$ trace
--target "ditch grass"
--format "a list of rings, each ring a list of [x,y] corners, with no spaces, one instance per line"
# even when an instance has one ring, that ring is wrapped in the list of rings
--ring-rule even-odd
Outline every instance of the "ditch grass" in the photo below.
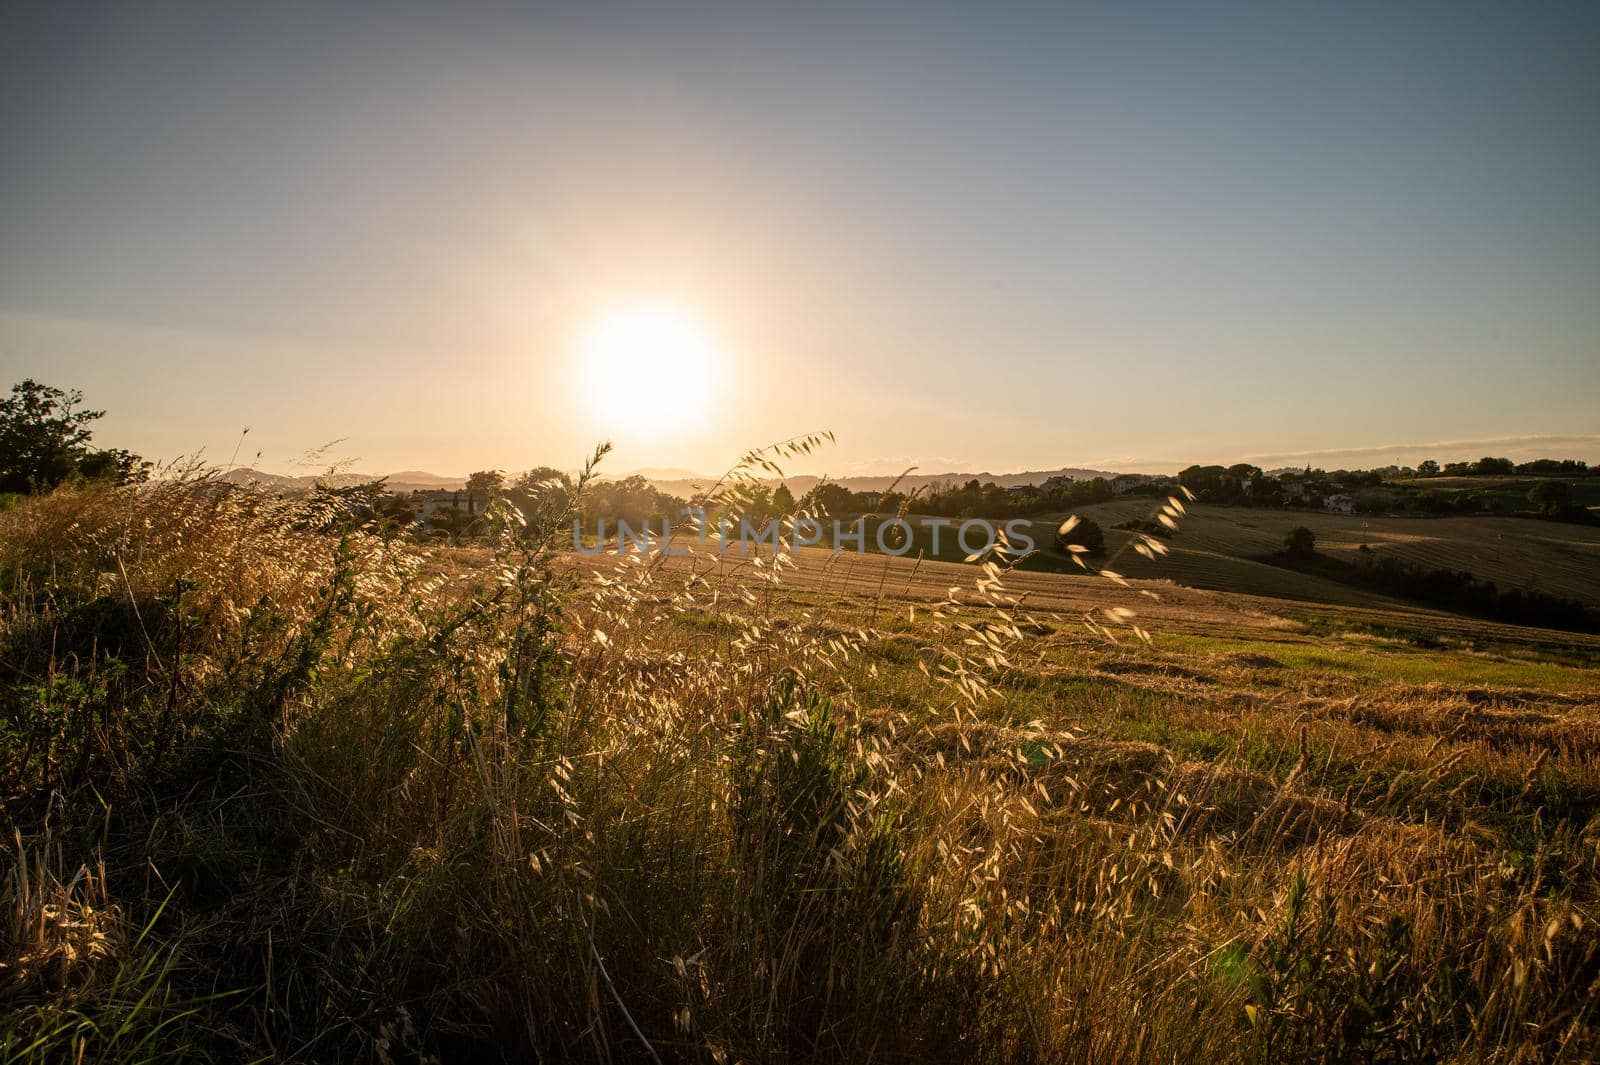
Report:
[[[1590,674],[1556,660],[1505,660],[1353,632],[1331,636],[1155,630],[1147,647],[1126,628],[1026,612],[1006,594],[1004,569],[977,567],[961,599],[912,605],[792,586],[778,561],[674,570],[635,559],[597,571],[569,566],[553,547],[564,521],[532,529],[501,508],[488,547],[427,547],[371,533],[327,501],[275,500],[192,475],[140,488],[59,492],[0,514],[0,793],[10,828],[0,906],[0,1058],[7,1060],[747,1061],[1582,1061],[1599,1056],[1595,877],[1600,868],[1600,715]]]

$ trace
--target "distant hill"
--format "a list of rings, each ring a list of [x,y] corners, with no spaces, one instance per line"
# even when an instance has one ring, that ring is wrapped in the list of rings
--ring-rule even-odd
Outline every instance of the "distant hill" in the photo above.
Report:
[[[414,488],[446,490],[453,490],[465,487],[466,480],[465,476],[443,476],[421,471],[403,471],[387,475],[386,482],[390,490],[408,490]]]
[[[909,491],[929,485],[948,483],[959,485],[976,478],[981,483],[992,482],[1003,487],[1042,484],[1051,477],[1062,476],[1077,480],[1116,476],[1113,472],[1080,468],[1060,468],[1056,469],[1000,474],[981,472],[914,473],[901,478],[890,475],[825,478],[852,491],[885,491],[898,482],[897,491]],[[716,476],[696,476],[688,471],[637,470],[628,474],[642,476],[658,490],[686,499],[715,483]],[[803,495],[824,478],[812,475],[800,475],[781,479],[796,496]],[[779,483],[779,478],[762,478],[763,482],[773,486]],[[654,476],[665,473],[680,475],[667,477]]]
[[[1115,527],[1124,522],[1148,517],[1154,500],[1124,499],[1077,508],[1075,512],[1102,525],[1113,568],[1129,578],[1168,579],[1193,587],[1266,596],[1371,605],[1383,596],[1266,563],[1262,558],[1282,549],[1286,532],[1300,524],[1314,531],[1317,552],[1346,563],[1358,560],[1362,544],[1381,556],[1391,555],[1426,569],[1464,570],[1502,586],[1550,592],[1600,608],[1600,527],[1505,516],[1384,516],[1191,504],[1177,534],[1164,541],[1171,554],[1151,561],[1124,549],[1132,534]],[[1047,542],[1053,526],[1064,514],[1035,519],[1033,535]]]
[[[221,475],[223,480],[241,484],[255,484],[282,492],[309,492],[319,483],[343,486],[367,482],[386,476],[387,487],[392,491],[433,490],[455,490],[463,488],[466,477],[441,475],[415,470],[384,474],[351,472],[289,476],[240,467]],[[1116,476],[1110,471],[1066,467],[1055,469],[998,474],[989,472],[914,473],[901,479],[890,475],[826,478],[853,491],[885,491],[897,482],[899,491],[908,491],[934,484],[952,483],[958,485],[973,479],[1006,487],[1042,483],[1053,477],[1062,476],[1077,480]],[[642,468],[621,476],[641,476],[658,490],[686,499],[715,484],[717,477],[679,468]],[[798,497],[824,479],[814,475],[799,475],[782,479]],[[778,478],[764,478],[765,483],[776,487]]]
[[[343,473],[288,476],[268,473],[263,471],[240,467],[221,475],[221,480],[238,484],[253,484],[283,492],[309,492],[319,483],[343,486],[370,482],[386,475],[366,473]],[[465,478],[438,475],[422,471],[403,471],[386,476],[386,486],[391,491],[434,490],[455,490],[464,487]]]

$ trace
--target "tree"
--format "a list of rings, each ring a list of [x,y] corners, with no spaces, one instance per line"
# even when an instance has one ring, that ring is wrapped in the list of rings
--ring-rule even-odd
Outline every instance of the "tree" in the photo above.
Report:
[[[1109,479],[1102,477],[1096,477],[1084,482],[1080,482],[1074,485],[1074,500],[1080,502],[1087,502],[1091,503],[1107,501],[1115,497],[1115,491]]]
[[[508,500],[521,511],[532,535],[544,529],[566,513],[573,502],[575,487],[570,476],[552,467],[542,466],[531,469],[521,476],[507,492]]]
[[[1058,530],[1056,538],[1058,548],[1065,553],[1072,553],[1069,548],[1076,546],[1083,548],[1088,554],[1099,555],[1104,552],[1104,534],[1099,524],[1091,519],[1080,519],[1067,522]]]
[[[858,509],[855,495],[842,485],[830,482],[820,482],[807,493],[803,502],[805,509],[827,515],[834,515],[846,513]]]
[[[1418,476],[1425,477],[1437,476],[1440,472],[1440,467],[1437,461],[1431,459],[1422,461],[1417,467],[1416,471]]]
[[[391,534],[407,529],[416,521],[421,508],[418,502],[410,495],[401,493],[380,492],[374,500],[370,522],[373,528],[380,533]]]
[[[1485,456],[1473,465],[1473,472],[1480,475],[1507,475],[1515,473],[1515,465],[1510,459]]]
[[[499,470],[476,471],[469,476],[466,485],[468,508],[469,515],[477,513],[476,500],[481,496],[486,504],[502,492],[504,484],[504,474]]]
[[[678,519],[684,505],[682,501],[658,490],[640,475],[632,475],[617,481],[602,480],[591,483],[583,498],[582,515],[586,527],[596,527],[601,518],[611,523],[626,522],[632,530],[639,530],[648,522],[658,527],[663,522]]]
[[[92,433],[87,425],[105,415],[103,411],[81,409],[82,393],[76,390],[66,391],[26,379],[12,388],[10,398],[0,401],[0,492],[25,492],[49,490],[75,476],[93,480],[108,480],[120,483],[143,479],[148,467],[138,456],[123,450],[98,451],[89,445]]]
[[[1535,486],[1528,494],[1528,499],[1548,515],[1558,514],[1571,500],[1571,487],[1565,482],[1558,480],[1546,480]]]
[[[1207,500],[1224,501],[1230,500],[1240,493],[1236,479],[1230,479],[1228,470],[1220,465],[1205,466],[1193,465],[1179,472],[1179,483],[1193,492],[1199,497]]]
[[[1581,460],[1540,459],[1519,464],[1515,471],[1520,474],[1532,474],[1582,476],[1588,473],[1587,463]]]
[[[77,473],[88,481],[107,481],[117,484],[145,481],[148,476],[150,464],[137,455],[125,449],[105,449],[90,452],[78,462]]]
[[[1305,557],[1315,553],[1315,536],[1312,530],[1304,526],[1296,526],[1286,534],[1284,544],[1288,554]]]
[[[377,510],[380,497],[385,494],[385,481],[380,479],[348,485],[337,485],[319,482],[315,485],[312,497],[330,527],[343,530],[370,523]]]
[[[734,484],[720,496],[718,501],[732,520],[746,519],[754,523],[763,523],[773,514],[772,491],[764,485],[755,481],[743,481]]]
[[[787,516],[795,511],[797,505],[794,496],[785,483],[781,483],[772,494],[771,503],[775,515],[781,517]]]

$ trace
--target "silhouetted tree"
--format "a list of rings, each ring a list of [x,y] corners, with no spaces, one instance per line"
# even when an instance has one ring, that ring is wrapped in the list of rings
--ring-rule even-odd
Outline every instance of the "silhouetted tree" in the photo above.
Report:
[[[675,521],[680,518],[684,504],[682,500],[660,491],[640,475],[632,475],[617,481],[600,480],[590,484],[583,499],[582,515],[586,527],[597,528],[597,522],[603,518],[614,526],[617,521],[626,521],[631,529],[641,529],[646,522],[657,528],[662,520]]]
[[[10,398],[0,401],[0,491],[17,493],[48,490],[74,477],[123,483],[147,477],[148,466],[136,455],[121,449],[101,451],[89,446],[92,433],[87,425],[105,415],[103,411],[81,409],[82,395],[78,390],[65,391],[27,379],[12,387]]]
[[[1087,553],[1094,555],[1103,554],[1105,541],[1103,531],[1100,525],[1092,519],[1080,519],[1064,532],[1058,530],[1056,538],[1058,548],[1067,553],[1072,545],[1083,547]]]
[[[1286,534],[1284,541],[1285,548],[1289,554],[1299,556],[1309,556],[1315,553],[1315,536],[1312,530],[1304,526],[1296,526]]]
[[[1546,480],[1535,486],[1528,494],[1528,499],[1547,514],[1558,514],[1571,500],[1571,487],[1565,482],[1557,480]]]
[[[806,495],[803,500],[805,509],[816,510],[826,514],[843,514],[859,508],[854,493],[840,484],[828,482],[821,482],[814,486]]]
[[[468,509],[468,515],[475,515],[477,511],[476,501],[481,497],[486,504],[502,492],[504,484],[504,474],[499,470],[476,471],[469,476],[466,485]]]
[[[772,506],[776,515],[781,517],[793,513],[796,509],[796,500],[785,483],[781,483],[772,493]]]
[[[148,476],[150,464],[134,453],[125,449],[114,449],[92,450],[78,462],[77,473],[85,479],[91,481],[109,481],[116,484],[144,481]]]
[[[508,500],[522,512],[531,534],[544,529],[567,512],[575,489],[571,477],[553,467],[541,466],[531,469],[519,477],[506,492]]]
[[[1550,459],[1539,459],[1519,464],[1516,468],[1516,472],[1549,475],[1583,476],[1589,472],[1586,461],[1569,459],[1562,460]]]

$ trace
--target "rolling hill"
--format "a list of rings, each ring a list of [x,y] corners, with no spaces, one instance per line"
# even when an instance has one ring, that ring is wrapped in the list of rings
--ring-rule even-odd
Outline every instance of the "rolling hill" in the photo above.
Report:
[[[441,476],[423,471],[404,471],[387,475],[383,474],[340,472],[293,476],[274,474],[239,466],[221,475],[222,480],[237,484],[254,484],[277,491],[293,493],[310,491],[319,483],[343,486],[365,483],[384,477],[389,491],[405,492],[415,490],[452,490],[461,488],[465,483],[466,477]]]
[[[932,473],[914,472],[903,475],[848,476],[844,477],[797,475],[781,478],[798,497],[823,480],[840,485],[854,492],[885,491],[893,487],[903,492],[938,484],[961,484],[974,479],[982,483],[994,483],[1002,487],[1038,485],[1056,476],[1077,480],[1116,476],[1115,472],[1082,468],[1065,467],[1055,469],[998,474],[990,472],[952,472]],[[646,470],[633,471],[630,475],[642,476],[658,490],[682,498],[687,498],[718,481],[716,475],[696,475],[680,470]],[[775,487],[781,479],[766,477],[763,482]]]
[[[1361,545],[1430,569],[1464,570],[1502,586],[1542,591],[1600,606],[1600,527],[1509,517],[1392,517],[1191,505],[1178,534],[1167,542],[1171,555],[1154,562],[1124,548],[1134,535],[1111,526],[1150,514],[1150,499],[1113,501],[1081,508],[1079,513],[1100,523],[1107,533],[1108,558],[1116,557],[1115,569],[1129,576],[1170,579],[1189,586],[1289,598],[1365,604],[1383,601],[1383,597],[1318,577],[1285,570],[1255,559],[1281,550],[1286,532],[1302,524],[1314,532],[1319,553],[1353,562]],[[1055,520],[1036,522],[1036,537],[1045,543]]]
[[[1179,533],[1165,542],[1170,554],[1151,561],[1130,550],[1135,534],[1114,525],[1151,516],[1154,501],[1143,497],[1080,507],[1075,513],[1100,523],[1106,535],[1106,554],[1096,562],[1131,578],[1162,580],[1189,587],[1267,597],[1363,607],[1394,607],[1395,599],[1322,576],[1287,569],[1262,559],[1281,551],[1287,531],[1302,524],[1314,531],[1318,552],[1338,561],[1355,561],[1362,547],[1429,569],[1463,570],[1503,587],[1545,592],[1600,607],[1600,527],[1513,517],[1387,517],[1190,504]],[[917,548],[937,560],[960,562],[964,554],[950,534],[943,535],[937,556],[930,551],[925,529],[917,538]],[[1055,528],[1066,514],[1032,519],[1030,533],[1042,548],[1053,543]],[[1023,566],[1072,572],[1064,556],[1052,552]]]

